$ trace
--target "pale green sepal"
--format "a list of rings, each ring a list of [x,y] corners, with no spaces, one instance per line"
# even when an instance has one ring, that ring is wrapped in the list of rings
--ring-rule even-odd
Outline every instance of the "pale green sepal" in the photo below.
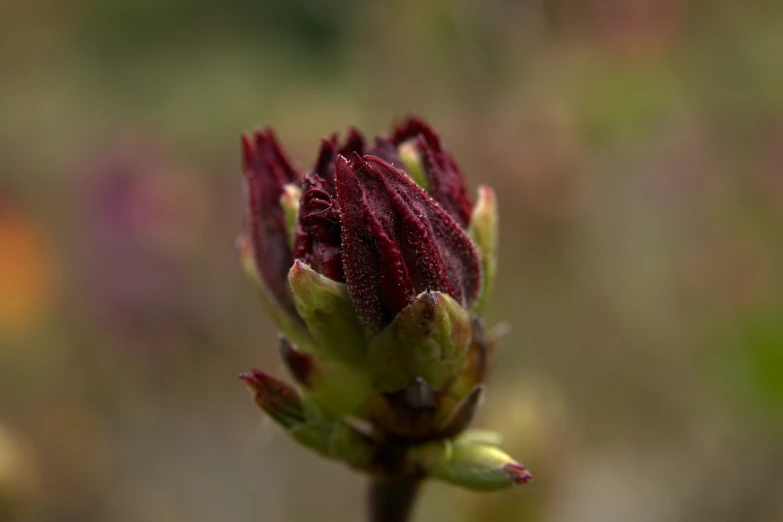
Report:
[[[295,306],[315,342],[314,353],[323,359],[340,361],[349,364],[356,364],[363,359],[367,343],[363,327],[355,311],[346,285],[335,281],[318,273],[302,262],[296,260],[289,273],[288,279]]]
[[[529,481],[533,478],[526,469],[501,450],[493,445],[480,442],[444,442],[433,443],[413,449],[409,456],[417,465],[422,466],[428,476],[456,485],[477,491],[500,491]]]
[[[281,208],[283,209],[289,246],[293,249],[297,219],[297,215],[299,207],[301,190],[296,184],[291,183],[284,186],[280,201]]]
[[[429,189],[428,179],[422,163],[421,158],[416,146],[416,141],[415,140],[409,140],[403,143],[398,147],[397,151],[406,173],[421,187],[425,190]]]
[[[323,418],[322,419],[309,421],[287,431],[296,441],[326,457],[343,462],[354,468],[367,469],[372,465],[377,449],[370,439],[347,424],[337,419]]]
[[[479,316],[483,313],[492,290],[497,267],[498,229],[498,218],[496,198],[492,188],[482,184],[478,190],[478,199],[474,207],[468,230],[469,235],[476,245],[481,258],[483,277],[482,293],[476,304],[474,312]]]
[[[302,323],[291,316],[271,299],[254,261],[250,241],[243,233],[236,239],[236,247],[239,254],[241,265],[246,274],[257,287],[262,298],[263,304],[287,338],[303,349],[309,350],[314,342]]]
[[[312,387],[306,392],[309,397],[332,416],[339,417],[355,415],[362,411],[376,394],[369,380],[369,376],[355,368],[342,364],[319,360],[319,368],[313,378]]]
[[[471,337],[471,322],[469,313],[447,294],[436,292],[424,292],[411,304],[402,310],[388,326],[371,339],[367,357],[368,370],[371,374],[377,390],[382,393],[397,391],[406,387],[417,378],[421,376],[432,388],[439,389],[456,377],[461,370]]]

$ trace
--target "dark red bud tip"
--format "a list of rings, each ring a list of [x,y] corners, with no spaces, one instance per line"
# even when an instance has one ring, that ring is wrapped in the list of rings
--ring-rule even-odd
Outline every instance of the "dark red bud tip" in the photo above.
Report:
[[[257,369],[253,369],[249,372],[238,375],[259,398],[267,399],[276,401],[283,400],[299,403],[298,393],[291,386]]]
[[[516,485],[525,484],[533,480],[533,476],[526,468],[520,464],[513,462],[503,466],[503,470],[511,482]]]
[[[315,366],[314,360],[311,355],[298,351],[282,334],[278,339],[278,347],[282,358],[291,376],[301,385],[307,387],[311,387]]]
[[[256,392],[260,389],[262,385],[252,373],[248,372],[246,373],[242,373],[238,376],[252,391]]]
[[[446,151],[432,146],[424,135],[420,135],[416,141],[416,146],[422,158],[424,169],[426,173],[429,186],[429,193],[462,227],[466,227],[469,221],[473,205],[468,195],[466,182],[460,169],[453,157]]]
[[[256,152],[251,136],[245,133],[241,137],[242,159],[242,167],[244,171],[249,170],[253,164],[255,160]]]
[[[432,129],[430,125],[421,118],[416,116],[410,116],[402,122],[396,125],[393,130],[392,137],[392,141],[396,147],[406,141],[417,137],[422,136],[428,146],[437,152],[441,152],[441,146],[440,139],[437,133]]]
[[[277,138],[271,128],[242,136],[242,159],[247,195],[244,220],[245,233],[251,246],[256,271],[263,281],[266,288],[279,306],[283,307],[291,316],[296,317],[296,312],[287,289],[287,273],[293,260],[292,250],[289,246],[284,212],[280,205],[280,201],[285,185],[298,180],[300,176],[279,144]]]
[[[332,135],[321,140],[321,144],[317,158],[312,172],[324,180],[334,179],[334,160],[337,153],[338,143],[336,134],[332,134]]]
[[[363,154],[365,149],[365,139],[361,132],[355,127],[350,127],[347,131],[343,145],[340,149],[339,153],[345,157],[354,153]]]
[[[239,376],[250,388],[255,394],[255,403],[271,417],[280,424],[289,427],[293,426],[304,421],[304,414],[301,401],[297,392],[293,387],[263,372],[254,369]]]

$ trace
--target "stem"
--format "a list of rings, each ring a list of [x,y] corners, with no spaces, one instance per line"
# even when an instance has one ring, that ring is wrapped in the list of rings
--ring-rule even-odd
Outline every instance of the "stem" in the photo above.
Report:
[[[372,478],[369,493],[369,522],[408,522],[421,480],[421,477],[411,474],[407,474],[390,478]]]

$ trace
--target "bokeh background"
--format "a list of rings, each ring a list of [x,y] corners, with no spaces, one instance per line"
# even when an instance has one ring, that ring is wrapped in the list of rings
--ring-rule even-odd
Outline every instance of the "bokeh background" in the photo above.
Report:
[[[337,464],[321,461],[290,441],[256,409],[235,374],[253,366],[283,373],[274,348],[275,331],[238,266],[232,242],[241,226],[240,132],[271,123],[303,169],[311,166],[319,137],[354,123],[373,135],[407,113],[419,113],[435,124],[474,186],[490,182],[499,193],[502,243],[499,279],[487,321],[511,323],[478,425],[502,432],[514,454],[532,470],[538,480],[511,492],[483,496],[435,484],[426,486],[416,521],[667,522],[774,522],[783,520],[783,118],[783,9],[777,0],[488,0],[367,2],[359,0],[71,0],[3,0],[0,4],[0,521],[103,522],[363,521],[364,480]]]

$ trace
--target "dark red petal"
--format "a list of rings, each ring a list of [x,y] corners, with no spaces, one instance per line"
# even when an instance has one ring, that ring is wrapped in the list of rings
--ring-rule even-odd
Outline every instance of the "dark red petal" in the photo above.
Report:
[[[350,157],[353,153],[364,154],[365,146],[365,139],[359,130],[354,127],[350,127],[346,133],[344,145],[340,148],[339,153],[345,157]]]
[[[423,120],[417,117],[410,117],[393,127],[391,142],[396,148],[405,142],[415,140],[415,145],[421,159],[427,177],[429,194],[464,228],[468,225],[472,209],[472,203],[468,195],[464,177],[452,156],[445,150],[437,133]],[[379,156],[384,160],[389,161],[385,156]],[[393,166],[400,167],[395,162]]]
[[[416,138],[421,135],[425,140],[429,147],[438,152],[442,151],[440,139],[436,132],[422,119],[415,116],[411,116],[394,127],[392,135],[392,141],[395,147],[408,140]]]
[[[279,144],[279,141],[273,129],[269,128],[266,131],[266,138],[263,142],[267,150],[266,156],[270,162],[274,163],[279,168],[283,175],[284,183],[289,183],[297,181],[302,176],[299,172],[293,165],[287,154]]]
[[[436,238],[426,219],[427,209],[420,209],[421,202],[409,193],[409,184],[402,185],[395,178],[403,178],[407,181],[407,177],[387,163],[368,155],[366,172],[360,179],[369,201],[384,229],[395,241],[402,255],[417,294],[426,290],[434,290],[446,292],[459,301],[463,301],[462,285],[453,285],[440,254]]]
[[[332,196],[336,196],[335,183],[335,160],[338,153],[348,158],[354,153],[363,154],[365,146],[364,136],[354,127],[350,127],[346,133],[344,144],[340,147],[337,132],[327,138],[323,139],[316,162],[313,168],[313,172],[326,181],[326,190]]]
[[[325,180],[330,178],[330,171],[331,173],[331,179],[334,179],[334,162],[337,152],[337,136],[336,133],[321,141],[321,145],[316,162],[312,171]]]
[[[292,251],[288,244],[284,215],[280,203],[284,185],[297,179],[299,175],[287,159],[271,130],[254,132],[253,136],[242,135],[243,169],[247,191],[247,199],[245,209],[245,232],[252,246],[254,260],[265,285],[273,298],[279,305],[295,316],[296,312],[287,288],[287,273],[293,261]]]
[[[399,156],[396,145],[389,139],[382,136],[380,136],[375,138],[375,145],[367,151],[367,154],[378,157],[382,159],[393,166],[398,169],[404,169],[404,166]]]
[[[318,272],[338,282],[345,282],[341,250],[342,236],[337,198],[329,194],[337,194],[333,184],[315,174],[307,175],[302,184],[302,192],[296,229],[293,254],[294,258],[306,263]]]
[[[473,206],[468,196],[466,183],[462,173],[451,155],[444,151],[440,151],[430,146],[429,141],[421,134],[416,141],[416,147],[421,159],[428,182],[428,192],[463,228],[468,226]]]
[[[405,174],[377,157],[365,156],[366,166],[358,177],[370,206],[385,232],[395,244],[400,252],[416,294],[429,290],[445,292],[466,307],[472,306],[479,293],[481,284],[480,260],[473,244],[465,232],[427,193]]]
[[[341,214],[343,237],[342,245],[344,270],[350,293],[358,313],[371,329],[377,330],[388,324],[399,311],[413,301],[416,295],[398,247],[385,231],[379,219],[379,213],[383,211],[370,206],[366,192],[358,178],[366,176],[367,167],[361,157],[355,154],[350,165],[343,156],[338,156],[336,164],[337,191]]]

